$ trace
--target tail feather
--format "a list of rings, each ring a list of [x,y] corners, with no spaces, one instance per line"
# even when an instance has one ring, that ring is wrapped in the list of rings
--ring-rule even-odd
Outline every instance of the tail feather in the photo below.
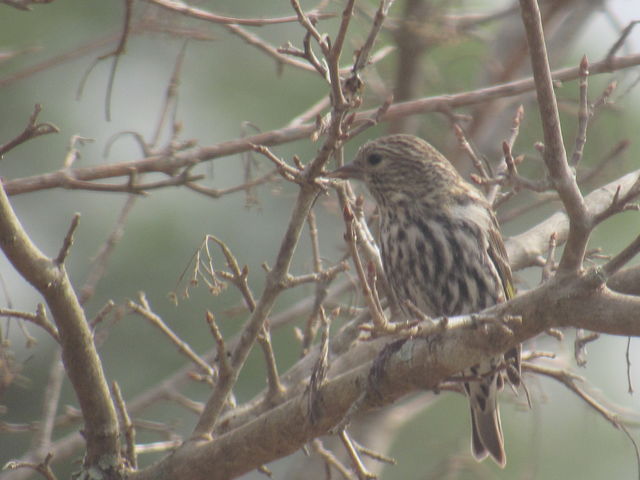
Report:
[[[465,384],[465,389],[469,397],[472,425],[472,432],[471,447],[473,456],[479,461],[490,455],[502,469],[506,464],[506,456],[504,448],[504,442],[497,400],[498,392],[502,383],[501,374],[495,370],[495,358],[487,362],[470,368],[471,375],[481,377],[480,381],[473,381]]]
[[[473,455],[477,460],[481,460],[490,455],[501,468],[504,468],[506,464],[506,454],[504,448],[504,441],[498,409],[487,412],[483,412],[471,407],[472,429],[472,451]]]

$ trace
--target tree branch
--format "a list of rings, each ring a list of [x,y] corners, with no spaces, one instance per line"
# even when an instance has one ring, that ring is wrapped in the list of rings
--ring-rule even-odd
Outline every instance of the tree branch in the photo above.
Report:
[[[306,394],[298,392],[288,397],[285,402],[221,435],[214,441],[196,445],[131,476],[131,480],[170,479],[179,473],[193,480],[231,478],[247,472],[262,464],[292,453],[313,438],[327,433],[340,422],[352,405],[364,395],[364,400],[359,400],[362,411],[391,404],[412,391],[437,388],[439,383],[488,355],[497,354],[540,333],[550,326],[575,326],[611,334],[640,335],[640,298],[613,293],[604,287],[593,274],[555,280],[477,315],[449,318],[445,331],[427,324],[422,332],[408,339],[400,335],[354,343],[341,358],[330,365],[327,379],[319,389],[318,395],[331,401],[322,403],[321,413],[316,422],[310,422]],[[504,320],[515,316],[522,321],[504,324]],[[485,319],[485,323],[478,325],[478,318]]]
[[[170,174],[183,167],[251,150],[253,145],[275,146],[307,138],[317,130],[315,122],[306,124],[274,130],[209,146],[176,153],[157,153],[140,160],[88,167],[78,168],[68,171],[58,171],[45,174],[4,181],[4,187],[7,194],[12,195],[53,188],[67,188],[69,173],[75,180],[90,181],[122,176],[129,176],[133,170],[139,174],[149,172],[160,172]],[[532,78],[526,79],[451,95],[440,95],[391,105],[385,113],[379,117],[379,122],[388,122],[400,117],[438,111],[443,108],[452,109],[492,101],[500,98],[518,95],[533,90],[535,86]],[[623,57],[614,58],[591,64],[590,69],[591,75],[615,71],[640,65],[640,53]],[[573,80],[579,77],[579,67],[571,67],[553,72],[553,79],[557,81]],[[367,122],[376,114],[377,108],[356,113],[354,123]]]
[[[570,228],[568,215],[563,211],[558,211],[539,224],[524,232],[509,238],[505,242],[512,269],[518,270],[537,264],[537,258],[545,254],[548,244],[548,239],[552,233],[557,232],[557,244],[561,245],[567,240]],[[585,203],[588,207],[591,214],[597,217],[600,213],[607,210],[616,196],[623,197],[636,186],[640,175],[640,170],[636,170],[593,191],[585,197]]]
[[[576,181],[575,174],[568,165],[554,89],[553,80],[549,65],[542,27],[542,21],[536,0],[520,0],[521,13],[529,46],[531,61],[544,136],[544,160],[553,183],[566,209],[570,219],[570,227],[566,245],[558,268],[558,272],[576,272],[581,268],[591,227],[591,223],[581,194]]]
[[[46,257],[32,242],[22,227],[13,210],[3,189],[0,188],[0,246],[16,270],[43,295],[51,312],[58,330],[62,352],[62,360],[79,402],[85,423],[84,432],[87,444],[87,454],[85,458],[85,466],[103,469],[117,469],[120,464],[117,417],[102,368],[85,315],[66,273],[64,265]]]
[[[291,16],[275,18],[265,18],[247,19],[218,15],[208,11],[194,7],[191,7],[183,3],[172,0],[144,0],[147,2],[155,5],[161,8],[189,17],[220,24],[232,24],[250,26],[261,26],[297,22],[297,16]],[[323,14],[315,11],[311,11],[307,15],[315,20],[323,18],[330,18],[334,16],[333,14]]]
[[[49,122],[41,123],[36,123],[38,115],[41,111],[42,107],[40,104],[36,104],[34,110],[30,116],[27,124],[23,131],[17,136],[15,138],[4,144],[0,145],[0,159],[2,159],[3,155],[23,143],[39,136],[59,132],[59,128]]]

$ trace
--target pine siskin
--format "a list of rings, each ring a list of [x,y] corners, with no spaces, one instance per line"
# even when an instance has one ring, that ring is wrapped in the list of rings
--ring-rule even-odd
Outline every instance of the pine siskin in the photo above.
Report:
[[[422,139],[409,135],[391,135],[369,142],[361,147],[353,161],[331,173],[330,177],[363,181],[379,206],[380,232],[379,241],[384,268],[391,290],[403,314],[410,318],[414,316],[407,305],[408,301],[430,317],[451,316],[475,312],[511,298],[515,293],[507,256],[496,219],[488,202],[476,188],[464,180],[444,156]],[[506,361],[509,380],[516,387],[520,382],[520,348],[508,352],[503,356],[488,359],[464,372],[465,376],[479,378],[464,385],[471,407],[472,431],[471,447],[474,457],[479,460],[489,455],[502,467],[507,463],[496,395],[503,385],[501,364]]]

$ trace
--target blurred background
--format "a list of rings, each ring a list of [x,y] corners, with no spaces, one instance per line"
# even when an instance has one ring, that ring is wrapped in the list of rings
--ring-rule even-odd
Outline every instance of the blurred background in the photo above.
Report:
[[[105,119],[105,101],[112,59],[99,62],[87,77],[79,99],[79,84],[95,59],[115,48],[123,21],[124,4],[97,0],[58,0],[23,11],[0,4],[0,145],[23,130],[36,102],[43,105],[39,120],[54,123],[61,133],[34,139],[5,155],[0,165],[3,180],[61,170],[72,135],[93,139],[79,147],[78,167],[137,160],[144,155],[131,135],[112,138],[123,131],[135,131],[151,143],[179,52],[183,47],[185,30],[190,37],[182,67],[175,118],[182,126],[178,137],[204,146],[282,127],[328,94],[327,86],[314,74],[276,63],[222,26],[179,16],[142,1],[134,3],[134,20],[151,20],[164,31],[133,32],[116,71],[111,100],[111,121]],[[239,294],[231,287],[215,298],[202,286],[174,306],[168,294],[185,289],[180,279],[206,234],[214,234],[228,244],[240,262],[249,265],[251,289],[258,295],[264,283],[263,262],[273,263],[297,192],[294,186],[279,182],[259,186],[250,197],[241,192],[213,199],[181,187],[156,190],[137,200],[107,270],[86,310],[90,319],[110,300],[120,305],[144,290],[153,310],[199,353],[214,345],[204,321],[204,310],[214,311],[226,336],[238,331],[246,317]],[[506,392],[500,400],[509,462],[504,472],[488,462],[478,465],[468,460],[469,422],[466,398],[445,393],[425,400],[407,399],[408,422],[396,433],[389,453],[399,464],[384,469],[384,479],[426,478],[589,479],[637,477],[638,467],[630,441],[563,387],[545,378],[527,377],[533,405],[530,411],[523,397]],[[396,1],[390,11],[390,30],[383,31],[377,47],[402,45],[401,18],[410,10],[413,52],[409,52],[418,71],[412,84],[403,83],[407,66],[398,48],[366,73],[365,107],[376,108],[392,90],[398,100],[470,90],[527,76],[529,59],[522,44],[520,14],[510,1]],[[82,215],[66,268],[78,289],[84,283],[94,257],[112,230],[128,195],[52,188],[10,198],[30,238],[50,257],[57,254],[75,211]],[[576,66],[584,53],[592,62],[604,58],[625,25],[640,18],[638,0],[578,1],[544,1],[552,67]],[[162,335],[139,316],[108,316],[98,331],[99,350],[109,379],[118,381],[126,399],[134,396],[185,365],[184,359]],[[612,79],[619,81],[610,105],[599,110],[589,130],[584,162],[585,172],[599,164],[616,146],[628,139],[630,145],[584,188],[585,193],[640,166],[637,68],[590,78],[590,99],[596,99]],[[0,394],[0,423],[23,424],[38,420],[55,346],[47,335],[30,324],[28,328],[38,345],[31,345],[15,320],[0,319],[5,365],[10,355],[15,378],[5,377]],[[520,172],[537,179],[543,169],[533,145],[542,138],[532,94],[456,110],[474,147],[495,167],[517,106],[523,103],[526,115],[514,151],[527,156]],[[536,339],[527,347],[553,351],[589,382],[588,390],[638,421],[639,396],[627,393],[626,338],[605,337],[590,345],[587,367],[578,369],[573,360],[573,331],[567,331],[563,344],[547,336]],[[435,113],[373,128],[346,146],[347,157],[365,140],[391,130],[417,133],[430,141],[468,174],[471,163],[458,147],[448,115]],[[293,15],[289,3],[250,0],[200,1],[197,6],[227,16],[254,18]],[[590,246],[615,254],[639,233],[638,212],[627,212],[606,222],[593,235]],[[332,197],[317,202],[321,252],[328,264],[339,259],[343,244],[343,226]],[[32,312],[41,299],[2,256],[0,264],[2,306]],[[207,175],[201,184],[214,189],[243,184],[246,158],[232,156],[205,163],[193,172]],[[162,402],[142,412],[138,418],[166,423],[174,431],[186,436],[196,418],[174,403]],[[263,389],[265,380],[261,353],[254,351],[235,390],[238,402],[247,401]],[[576,128],[577,82],[568,82],[557,89],[568,152],[572,150]],[[273,45],[301,45],[304,31],[296,22],[256,28],[245,27]],[[363,43],[377,1],[357,1],[359,11],[347,41],[343,64],[351,62],[351,53]],[[291,325],[272,332],[281,372],[296,362],[300,349]],[[558,203],[548,203],[502,224],[505,237],[527,230],[559,208]],[[0,466],[29,449],[29,433],[8,433],[0,428]],[[272,148],[288,162],[295,153],[305,162],[312,158],[319,144],[304,140]],[[291,273],[308,273],[312,266],[307,234],[303,236]],[[314,292],[312,286],[288,290],[277,302],[275,314]],[[539,283],[539,268],[516,273],[521,291]],[[628,37],[618,54],[640,53],[640,27]],[[525,193],[497,212],[507,220],[512,211],[536,200]],[[632,338],[630,353],[632,379],[639,379],[640,345]],[[275,478],[283,478],[298,454],[270,465]],[[182,393],[204,402],[208,388],[192,381]],[[65,382],[59,412],[76,402],[71,388]],[[257,177],[273,168],[264,157],[251,160]],[[138,442],[153,442],[164,434],[140,430]],[[320,30],[335,34],[337,19],[321,20]],[[344,2],[332,1],[324,10],[339,13]],[[78,428],[75,424],[55,432],[54,440]],[[171,140],[170,128],[163,129],[158,145]],[[144,466],[158,457],[148,455],[139,458]],[[56,468],[62,478],[71,472]],[[461,31],[462,19],[472,24]]]

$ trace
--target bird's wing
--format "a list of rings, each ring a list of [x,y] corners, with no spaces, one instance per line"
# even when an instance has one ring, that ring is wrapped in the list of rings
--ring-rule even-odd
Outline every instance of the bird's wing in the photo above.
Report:
[[[488,254],[496,269],[500,277],[505,295],[505,299],[508,300],[515,297],[516,292],[506,250],[500,233],[497,221],[493,215],[492,220],[495,228],[489,229],[489,237]],[[516,387],[520,386],[521,367],[521,344],[504,353],[504,358],[507,365],[507,376],[512,386]]]
[[[500,232],[497,220],[493,216],[492,220],[495,228],[489,229],[489,238],[488,253],[490,258],[498,272],[502,283],[505,295],[505,299],[508,300],[515,297],[516,292],[507,254]]]

